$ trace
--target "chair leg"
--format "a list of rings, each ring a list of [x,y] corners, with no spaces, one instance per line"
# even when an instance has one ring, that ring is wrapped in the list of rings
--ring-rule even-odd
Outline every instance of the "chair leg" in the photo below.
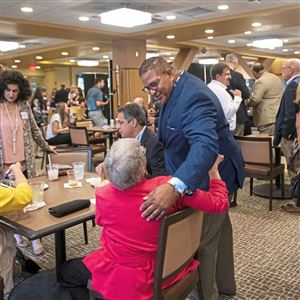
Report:
[[[41,169],[43,169],[44,163],[45,157],[46,159],[46,153],[44,150],[42,159],[41,164]]]
[[[254,178],[250,177],[250,196],[252,196],[253,192],[253,179]]]
[[[281,194],[283,200],[285,196],[285,192],[284,179],[284,171],[281,176],[282,180],[281,187],[282,188],[281,192],[282,196]]]
[[[95,227],[96,226],[95,219],[92,219],[92,226]]]
[[[87,222],[83,222],[83,229],[84,235],[84,239],[86,246],[88,243],[88,239],[87,226]]]
[[[272,205],[273,191],[273,180],[271,177],[270,182],[270,191],[269,206],[269,211],[272,211]]]

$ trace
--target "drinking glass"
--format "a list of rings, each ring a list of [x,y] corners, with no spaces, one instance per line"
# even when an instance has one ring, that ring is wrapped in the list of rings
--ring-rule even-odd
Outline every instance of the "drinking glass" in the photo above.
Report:
[[[38,181],[30,183],[30,185],[32,189],[32,203],[38,203],[43,201],[44,199],[44,183],[41,181]]]
[[[85,163],[83,162],[76,162],[72,163],[72,164],[75,175],[76,180],[82,180],[84,177]]]
[[[68,183],[70,187],[76,187],[77,185],[77,180],[75,176],[75,171],[72,169],[67,171],[68,179]]]
[[[47,165],[48,179],[51,181],[57,180],[58,179],[59,169],[56,167],[49,164]]]

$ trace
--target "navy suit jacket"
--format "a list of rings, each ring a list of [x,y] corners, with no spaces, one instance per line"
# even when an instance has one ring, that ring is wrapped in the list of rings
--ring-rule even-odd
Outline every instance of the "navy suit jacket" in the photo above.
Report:
[[[167,175],[164,158],[164,150],[162,145],[158,140],[157,136],[150,129],[146,128],[141,138],[141,140],[140,144],[145,147],[146,151],[147,167],[148,176],[147,174],[146,178],[154,178],[152,177]]]
[[[229,125],[225,118],[222,108],[219,101],[215,95],[200,79],[188,73],[184,72],[173,89],[171,96],[163,106],[160,115],[158,137],[164,147],[166,167],[168,173],[180,179],[193,191],[198,187],[207,190],[209,182],[208,172],[219,153],[224,155],[224,161],[220,164],[219,169],[222,178],[226,183],[229,193],[234,192],[237,188],[242,187],[244,178],[244,164],[241,152],[229,129]]]
[[[296,125],[295,127],[296,119],[296,112],[294,102],[296,98],[296,92],[298,85],[300,81],[300,76],[296,76],[286,87],[282,96],[278,112],[276,118],[274,138],[273,143],[275,146],[279,145],[280,141],[282,137],[289,140],[293,140],[296,136]]]
[[[245,80],[242,74],[232,69],[230,69],[230,73],[231,77],[229,87],[228,85],[227,90],[232,96],[234,98],[232,94],[228,91],[237,89],[241,91],[243,101],[242,101],[236,114],[237,120],[237,124],[242,124],[246,123],[249,119],[244,101],[246,99],[250,98],[250,93],[245,81]]]

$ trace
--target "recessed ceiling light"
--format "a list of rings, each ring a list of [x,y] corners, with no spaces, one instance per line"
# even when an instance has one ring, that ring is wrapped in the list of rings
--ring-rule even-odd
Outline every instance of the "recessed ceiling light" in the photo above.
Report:
[[[172,57],[169,57],[170,60],[174,60],[174,57],[170,56]]]
[[[298,55],[299,53],[300,55],[300,51],[294,51],[294,54]]]
[[[290,50],[288,49],[282,49],[283,52],[288,52]]]
[[[284,39],[283,42],[286,43],[290,40],[287,39]]]
[[[74,63],[77,61],[73,59],[70,59],[69,62]]]
[[[41,69],[41,66],[37,66],[39,65],[35,66],[35,69]]]
[[[62,54],[60,55],[64,56],[68,56],[70,54],[68,52],[64,51],[60,53]]]
[[[175,39],[175,35],[169,35],[165,37],[168,39]]]
[[[86,22],[90,20],[90,18],[85,16],[81,16],[77,19],[79,19],[79,21]]]
[[[274,48],[276,47],[270,47],[267,49],[272,50],[276,49]]]
[[[41,56],[36,56],[35,58],[38,60],[42,60],[44,58]]]
[[[252,43],[248,43],[247,42],[246,46],[250,47],[254,45]]]
[[[223,61],[226,59],[223,57],[221,57],[220,60]]]
[[[217,8],[220,10],[226,10],[230,7],[229,6],[224,4],[225,5],[219,5]]]
[[[100,49],[99,47],[93,47],[92,50],[97,51],[101,50]]]
[[[104,24],[122,27],[130,28],[151,23],[152,19],[152,17],[151,13],[141,11],[133,9],[125,8],[121,8],[102,13],[100,15],[101,19],[101,23]]]
[[[78,60],[77,63],[79,66],[88,66],[86,67],[98,66],[99,64],[99,62],[94,60]]]
[[[232,44],[236,43],[236,40],[232,39],[227,41],[229,42],[228,43]]]
[[[253,41],[253,46],[257,48],[267,49],[274,48],[270,50],[272,50],[277,47],[282,47],[283,44],[282,40],[278,39],[264,39],[262,40],[257,40]]]
[[[207,29],[206,28],[205,33],[209,34],[214,33],[214,30],[212,29]]]
[[[254,22],[253,24],[252,22],[252,27],[259,27],[263,25],[259,22]]]
[[[26,48],[26,45],[21,45],[23,44],[19,45],[18,49],[19,48]]]
[[[176,18],[176,16],[174,15],[170,15],[166,16],[166,19],[169,20],[175,20]]]
[[[212,36],[208,36],[207,39],[211,40],[211,39],[215,38]]]
[[[19,67],[17,65],[13,65],[12,64],[11,68],[15,69]]]
[[[245,31],[244,33],[245,35],[249,35],[252,34],[252,31]]]
[[[170,52],[166,52],[165,54],[166,56],[170,56],[172,54]]]
[[[5,41],[1,40],[0,41],[0,52],[5,52],[14,50],[19,48],[19,46],[18,42]]]
[[[110,57],[108,55],[104,55],[102,56],[104,59],[108,59]]]
[[[19,9],[23,12],[29,13],[34,11],[33,10],[31,7],[30,7],[23,7]]]
[[[15,59],[14,62],[16,63],[20,63],[22,61],[18,59]]]

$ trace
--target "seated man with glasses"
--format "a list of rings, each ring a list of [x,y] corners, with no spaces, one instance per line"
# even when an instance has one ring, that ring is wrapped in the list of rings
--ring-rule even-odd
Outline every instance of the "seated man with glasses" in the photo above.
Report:
[[[150,178],[167,174],[165,169],[164,154],[163,146],[158,140],[155,134],[147,127],[147,123],[145,113],[139,105],[135,103],[130,103],[123,106],[118,109],[118,127],[120,135],[124,138],[134,138],[145,148],[145,152],[147,161],[147,178]]]
[[[89,293],[86,287],[88,280],[92,279],[92,288],[102,295],[106,299],[120,299],[124,300],[143,299],[150,299],[153,295],[154,273],[160,222],[156,220],[150,222],[141,217],[139,208],[143,202],[143,198],[153,189],[169,180],[170,176],[162,176],[150,179],[145,179],[146,165],[146,158],[138,142],[131,138],[124,138],[117,141],[113,144],[104,161],[104,171],[110,183],[96,190],[96,223],[103,228],[100,241],[101,247],[88,255],[83,259],[74,259],[63,264],[59,270],[61,285],[67,288],[73,300],[89,300]],[[218,166],[222,159],[220,155],[210,171],[210,187],[208,192],[198,190],[191,196],[179,197],[166,213],[171,214],[187,206],[212,213],[219,213],[228,209],[228,201],[226,185],[220,178],[218,171]],[[196,269],[199,264],[198,260],[192,260],[177,276],[172,278],[164,284],[165,288],[182,279],[188,272]]]

